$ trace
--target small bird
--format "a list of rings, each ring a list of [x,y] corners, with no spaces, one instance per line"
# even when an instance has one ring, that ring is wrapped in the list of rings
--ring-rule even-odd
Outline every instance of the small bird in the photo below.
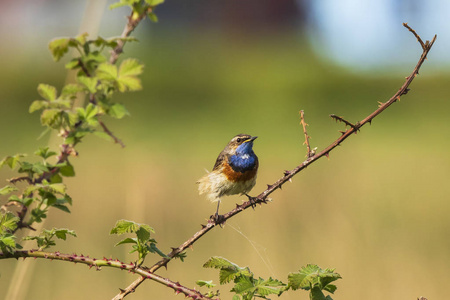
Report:
[[[253,151],[253,141],[258,137],[245,134],[240,134],[233,137],[217,158],[213,170],[197,181],[199,185],[199,194],[206,194],[208,199],[213,202],[218,201],[215,219],[218,220],[218,214],[221,197],[224,196],[238,194],[245,194],[250,200],[254,199],[247,194],[254,186],[256,182],[257,172],[259,164],[258,158]]]

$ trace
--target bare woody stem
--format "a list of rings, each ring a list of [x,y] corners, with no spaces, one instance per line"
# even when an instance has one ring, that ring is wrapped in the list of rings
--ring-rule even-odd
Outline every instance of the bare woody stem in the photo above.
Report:
[[[20,258],[42,258],[52,260],[58,260],[84,264],[91,268],[93,267],[97,270],[101,270],[102,267],[110,267],[128,271],[129,272],[141,275],[141,276],[164,285],[174,290],[176,294],[183,293],[187,298],[209,300],[212,298],[206,296],[195,290],[187,288],[178,282],[174,282],[168,279],[150,272],[144,268],[142,268],[133,263],[125,263],[118,260],[108,259],[107,258],[99,259],[91,258],[88,256],[72,254],[65,254],[58,252],[49,252],[33,250],[26,250],[22,251],[16,251],[12,253],[0,253],[0,259],[13,258],[19,259]]]
[[[134,31],[137,26],[146,16],[148,14],[154,9],[150,6],[145,10],[138,15],[135,15],[133,11],[130,16],[127,17],[128,21],[121,35],[122,38],[126,38],[130,36],[130,34]],[[111,52],[110,60],[108,61],[112,64],[115,64],[119,56],[123,51],[123,48],[125,44],[125,40],[118,40],[117,45]]]
[[[427,41],[424,43],[418,35],[406,23],[402,24],[413,33],[422,47],[423,51],[419,60],[412,72],[406,79],[405,83],[401,87],[387,102],[381,103],[377,109],[361,121],[352,126],[345,131],[343,131],[341,136],[324,149],[308,158],[292,170],[284,172],[284,176],[273,184],[268,186],[268,188],[257,196],[254,201],[260,204],[269,202],[268,196],[288,181],[298,173],[319,159],[325,156],[328,157],[330,152],[338,146],[354,133],[361,129],[365,124],[370,123],[373,119],[398,100],[409,91],[408,87],[419,72],[419,70],[426,58],[437,37],[436,34],[431,42]],[[168,258],[164,258],[148,269],[152,273],[162,267],[166,267],[170,260],[178,255],[188,248],[192,246],[195,242],[212,229],[219,224],[210,219],[206,225],[202,225],[202,228],[182,244],[167,254]],[[127,295],[135,290],[146,278],[142,275],[112,299],[115,300],[123,299]],[[251,201],[247,201],[240,205],[236,204],[236,208],[223,215],[222,223],[254,205]]]
[[[302,144],[306,145],[307,149],[307,153],[306,157],[308,158],[314,155],[314,154],[311,149],[309,141],[310,137],[307,132],[306,127],[309,125],[305,122],[304,115],[304,111],[302,110],[301,109],[300,114],[301,122],[300,122],[302,126],[304,135],[305,137],[305,142]]]

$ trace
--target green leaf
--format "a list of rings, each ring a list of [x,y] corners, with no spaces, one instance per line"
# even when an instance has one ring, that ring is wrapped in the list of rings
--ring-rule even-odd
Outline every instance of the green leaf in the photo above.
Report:
[[[59,61],[68,51],[70,40],[69,38],[60,38],[52,40],[49,44],[49,49],[55,61]]]
[[[36,151],[34,153],[35,155],[40,156],[45,159],[46,159],[57,154],[56,152],[52,151],[49,150],[49,147],[41,147]]]
[[[316,286],[312,288],[310,292],[310,299],[313,300],[327,300],[327,296],[326,298],[322,291],[318,286]]]
[[[72,230],[66,229],[65,228],[57,229],[53,228],[55,229],[52,229],[55,235],[58,239],[66,240],[67,235],[70,235],[74,237],[77,237],[76,233]]]
[[[50,230],[48,230],[44,229],[39,235],[40,236],[29,236],[22,238],[25,240],[36,240],[40,251],[41,250],[51,247],[57,244],[53,241],[54,237],[55,237],[59,239],[66,240],[68,234],[74,237],[78,235],[72,230],[67,229],[63,228],[59,229],[58,228],[54,228]]]
[[[63,194],[65,194],[66,188],[66,186],[62,183],[56,183],[54,184],[50,184],[49,186],[50,190],[56,193]]]
[[[125,107],[122,104],[116,103],[110,107],[108,111],[108,115],[117,119],[121,119],[125,116],[130,114],[129,113]]]
[[[65,99],[68,98],[70,99],[75,98],[78,92],[82,92],[83,91],[83,87],[81,85],[77,84],[68,84],[64,86],[61,92],[61,97]]]
[[[37,100],[33,101],[29,108],[29,113],[32,113],[39,110],[44,109],[42,108],[47,108],[49,105],[48,101],[42,100]]]
[[[118,76],[118,72],[117,67],[116,65],[113,65],[108,62],[104,62],[104,63],[99,64],[97,70],[97,74],[98,78],[102,80],[102,79],[111,81],[115,81],[116,80]]]
[[[121,92],[130,91],[134,91],[142,89],[141,82],[137,76],[143,72],[143,65],[135,59],[125,59],[121,64],[119,69],[119,73],[117,82],[119,91]]]
[[[156,6],[160,4],[164,3],[165,0],[145,0],[145,2],[151,6]]]
[[[136,76],[142,74],[143,70],[143,66],[138,60],[129,58],[123,61],[120,66],[119,71],[119,76]]]
[[[69,62],[65,64],[65,68],[69,70],[78,68],[79,66],[80,68],[80,63],[79,58],[73,58],[73,59],[69,61]]]
[[[278,296],[282,294],[285,289],[285,284],[280,281],[276,279],[272,279],[270,276],[269,279],[265,280],[261,278],[257,281],[255,285],[256,289],[256,293],[260,296],[267,296],[273,294]]]
[[[5,195],[9,194],[14,191],[17,191],[18,189],[16,187],[7,185],[7,186],[4,187],[0,189],[0,195]]]
[[[60,167],[60,169],[59,170],[61,175],[67,177],[71,177],[75,176],[75,173],[73,165],[71,165],[68,161],[64,166]]]
[[[41,96],[45,99],[50,101],[54,101],[56,99],[57,95],[57,91],[55,87],[45,84],[39,84],[37,89],[40,96]]]
[[[158,18],[156,14],[153,12],[151,12],[147,14],[148,18],[153,22],[156,23],[158,22]]]
[[[93,94],[94,93],[96,92],[97,82],[98,84],[98,79],[94,77],[80,76],[78,76],[77,79],[80,84],[87,88],[88,92]]]
[[[7,213],[0,213],[0,235],[3,235],[7,233],[16,229],[17,228],[17,224],[20,220],[20,219],[10,212],[5,212]]]
[[[41,117],[41,121],[42,125],[45,125],[54,128],[58,125],[57,122],[58,118],[60,115],[61,111],[58,109],[46,109],[42,112]]]
[[[201,287],[206,286],[204,287],[211,288],[212,288],[216,286],[216,284],[213,284],[212,280],[208,281],[202,280],[197,280],[196,283],[198,285]]]
[[[137,237],[142,244],[146,243],[150,238],[150,231],[149,231],[145,228],[144,227],[140,227],[136,232]]]
[[[4,166],[4,165],[8,165],[11,169],[13,169],[20,163],[20,159],[26,156],[23,154],[19,154],[12,156],[8,156],[1,160],[0,163],[0,168]]]
[[[77,42],[78,42],[79,45],[83,46],[86,42],[88,35],[87,31],[86,33],[85,31],[84,33],[82,33],[77,36],[76,36],[74,40]]]
[[[147,231],[154,233],[154,229],[149,226],[145,224],[140,224],[132,221],[124,220],[121,220],[117,221],[115,226],[111,230],[110,234],[117,234],[119,235],[127,233],[136,233],[141,227],[141,226],[145,227]]]
[[[137,242],[136,238],[126,238],[122,240],[115,245],[116,246],[129,243],[133,244],[137,244]]]
[[[9,252],[13,252],[15,249],[22,248],[21,246],[15,243],[15,241],[16,237],[13,235],[9,233],[3,234],[5,235],[0,236],[0,250],[5,253]]]
[[[233,294],[232,300],[242,300],[242,296],[235,294],[234,296]]]
[[[129,5],[129,4],[124,1],[122,1],[114,3],[109,6],[109,10],[110,8],[111,10],[116,8]]]
[[[326,288],[328,284],[342,277],[339,274],[334,272],[334,269],[321,269],[318,265],[309,264],[305,267],[302,267],[299,272],[293,273],[288,274],[288,282],[290,286],[293,290],[301,289],[308,290],[316,286],[321,290]]]
[[[219,280],[220,284],[228,283],[229,282],[240,276],[244,276],[249,277],[253,276],[253,274],[248,268],[244,267],[240,267],[224,258],[220,257],[211,257],[202,267],[209,268],[213,268],[220,269],[219,276]]]

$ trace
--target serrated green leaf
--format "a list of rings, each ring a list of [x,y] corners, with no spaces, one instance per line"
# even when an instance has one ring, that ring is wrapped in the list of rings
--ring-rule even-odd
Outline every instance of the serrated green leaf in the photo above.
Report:
[[[61,92],[61,97],[65,99],[70,98],[68,99],[72,99],[76,97],[78,93],[83,91],[83,87],[81,85],[77,84],[68,84],[64,86]]]
[[[49,44],[49,49],[55,61],[59,61],[68,51],[70,39],[68,38],[59,38],[52,40]]]
[[[42,112],[41,117],[41,121],[42,125],[45,125],[53,128],[54,127],[57,125],[56,122],[61,112],[59,109],[46,109]]]
[[[216,284],[213,284],[212,280],[208,281],[202,280],[197,280],[196,283],[198,286],[202,287],[204,286],[208,288],[212,288],[216,286]]]
[[[98,81],[98,79],[94,77],[80,76],[78,76],[77,79],[80,84],[85,87],[86,87],[90,94],[91,93],[95,93]]]
[[[106,62],[98,65],[97,71],[97,75],[100,80],[104,79],[105,80],[114,81],[116,80],[118,76],[118,72],[117,67],[116,65],[113,65],[108,62]]]
[[[211,257],[208,261],[204,263],[203,267],[206,268],[214,268],[218,269],[223,268],[230,268],[228,267],[235,268],[240,268],[237,265],[222,257]]]
[[[129,58],[123,61],[120,66],[119,71],[119,76],[136,76],[142,74],[143,70],[143,66],[138,60]]]
[[[49,105],[48,101],[42,100],[37,100],[33,101],[29,108],[29,113],[32,113],[39,110],[44,109],[42,108],[47,108]]]
[[[37,89],[40,96],[41,96],[45,99],[50,101],[54,101],[55,100],[57,96],[57,92],[56,88],[47,84],[39,84]]]
[[[1,236],[0,237],[0,250],[5,253],[15,251],[13,250],[18,249],[22,248],[18,243],[17,245],[15,241],[16,237],[15,236],[9,233],[7,233]]]
[[[129,76],[121,76],[117,81],[117,85],[118,89],[120,92],[133,91],[137,91],[142,89],[142,87],[140,79],[138,78],[133,77]]]
[[[7,186],[4,187],[0,189],[0,195],[5,195],[9,194],[14,191],[17,191],[18,189],[16,187],[7,185]]]
[[[265,280],[261,278],[260,277],[256,283],[255,282],[256,292],[257,294],[264,297],[272,294],[275,295],[281,295],[285,289],[285,284],[278,280],[269,277],[269,279]]]
[[[146,230],[145,228],[141,226],[136,232],[137,237],[142,244],[146,243],[150,238],[150,231]]]
[[[111,234],[117,234],[119,235],[127,233],[135,233],[139,228],[140,227],[139,224],[132,221],[124,220],[118,220],[115,225],[112,229],[110,233]]]
[[[130,244],[136,244],[138,243],[136,238],[126,238],[122,240],[115,245],[116,246],[124,244],[132,243]]]
[[[115,118],[120,119],[129,114],[128,110],[122,104],[116,103],[112,105],[111,106],[108,111],[108,115]]]
[[[70,235],[74,237],[78,237],[77,236],[75,232],[75,231],[63,228],[57,229],[52,229],[52,230],[57,238],[59,239],[66,240],[67,235]]]
[[[251,277],[243,276],[241,276],[235,280],[235,285],[231,291],[235,292],[239,294],[250,293],[254,293],[256,289],[254,285],[254,283]]]
[[[141,81],[137,76],[143,72],[143,65],[135,59],[125,59],[121,64],[118,73],[117,85],[120,92],[131,91],[136,91],[142,89]]]
[[[36,154],[34,155],[40,156],[45,159],[46,159],[57,154],[56,152],[52,151],[49,150],[49,147],[41,147],[33,153]]]
[[[32,166],[31,170],[33,173],[41,175],[42,174],[49,171],[48,167],[42,163],[40,162],[35,162],[37,163],[33,163]]]
[[[3,235],[7,233],[16,229],[17,227],[17,223],[21,220],[11,212],[7,212],[5,213],[0,213],[0,235]]]
[[[62,183],[57,183],[53,184],[50,184],[49,187],[51,190],[51,191],[61,194],[65,194],[66,188],[66,186]]]
[[[13,169],[20,163],[20,159],[26,156],[23,154],[19,154],[12,156],[8,156],[4,158],[0,161],[0,168],[4,166],[4,165],[8,165],[11,169]]]

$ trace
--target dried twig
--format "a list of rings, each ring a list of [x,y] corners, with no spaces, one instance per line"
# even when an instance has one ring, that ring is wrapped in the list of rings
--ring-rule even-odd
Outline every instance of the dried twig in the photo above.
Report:
[[[283,177],[270,186],[251,201],[247,201],[240,205],[236,205],[236,208],[225,214],[221,220],[222,223],[241,212],[251,207],[256,203],[262,204],[268,202],[268,196],[273,193],[276,189],[281,188],[284,183],[291,181],[292,177],[319,159],[325,156],[327,157],[332,150],[367,123],[371,123],[373,119],[387,108],[398,100],[409,91],[408,87],[416,76],[428,53],[436,40],[436,34],[430,43],[428,40],[425,44],[416,33],[412,31],[422,46],[423,52],[418,62],[410,76],[406,77],[406,81],[401,87],[387,102],[380,104],[378,108],[361,121],[344,132],[341,136],[320,152],[308,158],[294,169],[290,171],[285,171]],[[191,246],[199,239],[217,225],[219,224],[210,219],[206,225],[202,225],[202,228],[182,244],[167,254],[168,258],[163,258],[149,269],[150,272],[154,272],[163,266],[167,267],[168,262],[175,257]],[[146,278],[142,276],[133,282],[125,289],[121,290],[121,292],[112,299],[116,300],[122,299],[127,295],[135,290]],[[405,27],[411,30],[410,27],[404,24]]]
[[[114,141],[116,143],[118,143],[123,149],[125,146],[125,144],[110,131],[104,123],[103,121],[99,120],[99,123],[103,129],[105,133],[109,135]]]
[[[154,8],[150,6],[147,10],[145,10],[139,15],[135,17],[133,11],[130,16],[127,17],[128,21],[121,35],[122,38],[126,38],[130,36],[130,34],[134,31],[137,26],[153,9]],[[119,56],[123,51],[123,48],[125,44],[125,40],[119,40],[117,41],[117,45],[112,51],[111,49],[111,54],[109,62],[114,65]]]
[[[305,137],[305,142],[302,144],[306,145],[307,149],[307,153],[306,157],[308,158],[313,156],[315,151],[311,150],[311,149],[309,141],[310,137],[307,132],[306,127],[309,125],[305,122],[304,115],[304,111],[302,110],[301,109],[300,114],[301,122],[300,122],[302,126],[304,135]]]

